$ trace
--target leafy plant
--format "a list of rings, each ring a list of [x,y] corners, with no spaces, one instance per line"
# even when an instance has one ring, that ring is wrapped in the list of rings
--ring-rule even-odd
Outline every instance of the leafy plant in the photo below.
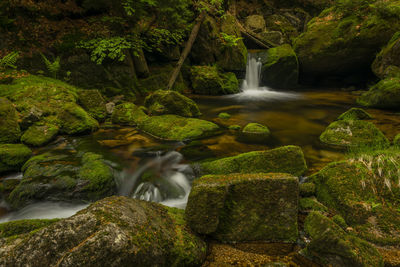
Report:
[[[59,56],[52,61],[54,62],[52,62],[41,53],[41,55],[46,66],[46,67],[55,80],[57,78],[57,74],[60,69],[61,65],[60,64],[60,58]]]
[[[8,68],[12,68],[15,69],[16,67],[16,65],[15,65],[20,55],[19,52],[14,51],[6,55],[2,58],[0,60],[0,70],[4,70]]]
[[[234,47],[238,45],[238,41],[242,40],[244,38],[238,37],[237,37],[234,35],[230,35],[222,32],[220,36],[223,44],[227,47]]]

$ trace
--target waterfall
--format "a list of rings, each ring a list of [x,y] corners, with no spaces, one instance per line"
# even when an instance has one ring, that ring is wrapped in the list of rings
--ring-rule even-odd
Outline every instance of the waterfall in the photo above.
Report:
[[[255,53],[248,53],[247,63],[246,70],[246,76],[242,86],[242,91],[253,90],[258,90],[260,89],[261,81],[261,72],[262,64],[260,60]]]

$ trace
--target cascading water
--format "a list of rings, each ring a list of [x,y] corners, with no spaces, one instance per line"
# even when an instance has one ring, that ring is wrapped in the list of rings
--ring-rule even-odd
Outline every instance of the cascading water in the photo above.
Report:
[[[260,60],[257,56],[257,54],[253,54],[249,53],[248,55],[248,59],[246,69],[246,76],[242,86],[242,91],[255,90],[259,90],[260,86],[261,76],[261,72],[262,64]]]
[[[133,174],[126,174],[120,183],[120,195],[128,196],[143,200],[161,203],[168,206],[181,208],[185,207],[191,187],[191,182],[194,178],[194,173],[190,166],[185,164],[181,164],[183,157],[180,153],[173,151],[165,154],[157,153],[155,157],[150,160],[140,168],[136,170]]]

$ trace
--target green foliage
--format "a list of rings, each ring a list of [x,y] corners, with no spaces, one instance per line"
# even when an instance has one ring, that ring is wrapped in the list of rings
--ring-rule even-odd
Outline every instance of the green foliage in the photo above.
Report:
[[[14,68],[15,70],[16,66],[15,65],[20,55],[19,52],[14,51],[6,55],[2,58],[0,60],[0,70],[4,70],[8,68]]]
[[[185,33],[183,30],[173,31],[172,32],[166,29],[156,28],[155,28],[146,33],[145,39],[146,41],[145,48],[147,51],[151,51],[155,50],[160,52],[162,51],[161,47],[165,45],[165,46],[174,45],[181,43],[185,35]]]
[[[52,77],[56,79],[57,78],[57,74],[59,71],[61,66],[60,63],[61,58],[59,56],[52,61],[54,62],[52,62],[45,56],[41,53],[41,55],[46,66],[46,67],[52,76]]]
[[[242,37],[237,37],[234,35],[230,35],[223,32],[222,31],[220,37],[222,41],[222,44],[227,47],[235,47],[237,46],[239,41],[243,39]]]

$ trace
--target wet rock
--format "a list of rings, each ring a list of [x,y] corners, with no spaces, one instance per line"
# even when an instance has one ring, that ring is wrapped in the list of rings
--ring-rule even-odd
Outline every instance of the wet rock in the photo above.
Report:
[[[253,123],[249,123],[244,127],[239,136],[238,139],[243,142],[264,144],[268,142],[270,138],[271,133],[267,126],[261,125],[263,124]]]
[[[308,182],[300,184],[299,188],[300,190],[300,195],[304,197],[309,197],[315,195],[316,189],[315,184],[311,182]]]
[[[29,111],[25,112],[22,117],[20,125],[22,129],[26,129],[28,128],[36,122],[40,121],[43,116],[43,111],[38,108],[34,106],[32,106]]]
[[[185,117],[200,117],[201,113],[196,103],[192,100],[176,91],[159,90],[146,97],[144,105],[148,108],[149,114],[154,115],[174,114]]]
[[[358,103],[362,105],[367,107],[371,107],[391,109],[399,109],[400,105],[400,78],[386,78],[370,88],[370,90],[360,96],[357,100]]]
[[[266,151],[255,151],[238,155],[237,156],[224,158],[209,162],[200,163],[198,167],[201,174],[216,174],[245,173],[267,173],[271,172],[288,173],[297,176],[301,175],[308,169],[301,148],[296,146],[286,146]]]
[[[330,124],[326,129],[320,136],[320,141],[326,144],[335,146],[340,147],[349,147],[372,146],[376,146],[387,147],[389,143],[388,139],[384,135],[373,123],[365,121],[359,120],[339,120],[341,121],[336,121]]]
[[[320,264],[332,266],[383,266],[383,261],[381,256],[374,246],[363,240],[346,233],[341,227],[328,218],[318,212],[311,212],[306,219],[304,227],[306,232],[312,240],[302,252],[304,254],[319,262]]]
[[[179,141],[200,139],[212,136],[217,134],[220,132],[220,128],[215,124],[211,122],[203,120],[191,118],[186,118],[175,115],[164,115],[158,116],[149,117],[141,123],[139,125],[139,129],[153,136],[164,140]]]
[[[351,108],[351,109],[340,115],[337,120],[368,120],[372,119],[372,116],[364,110],[360,108]]]
[[[114,102],[110,102],[106,104],[106,108],[107,112],[108,115],[112,115],[115,107],[115,103]]]
[[[28,145],[40,147],[46,144],[53,140],[55,138],[59,131],[59,127],[55,125],[49,124],[40,125],[42,124],[35,124],[37,125],[30,126],[24,133],[21,138],[21,141],[26,144]]]
[[[298,201],[298,179],[288,174],[243,174],[213,175],[203,176],[194,182],[189,198],[185,215],[189,226],[198,233],[206,234],[225,242],[260,241],[272,241],[295,242],[298,234],[297,223]]]
[[[107,115],[106,104],[105,100],[101,94],[98,90],[81,90],[78,94],[79,98],[79,102],[86,111],[95,119],[99,121],[104,121]]]
[[[259,33],[265,31],[266,27],[266,23],[262,15],[251,15],[246,18],[245,23],[246,28],[256,33]]]
[[[400,73],[400,32],[397,32],[392,38],[389,42],[386,47],[385,46],[377,56],[375,60],[372,65],[372,69],[375,75],[382,79],[388,78],[392,76],[396,76],[396,71],[398,76]]]
[[[217,67],[213,66],[194,66],[191,70],[191,77],[193,92],[197,94],[208,95],[219,95],[234,94],[239,92],[239,83],[234,73],[225,73],[223,74],[218,71]]]
[[[284,38],[281,32],[277,31],[266,31],[258,34],[261,40],[267,43],[270,43],[278,45],[282,45],[284,42]]]
[[[33,231],[47,226],[60,220],[58,219],[34,219],[30,220],[26,219],[28,220],[22,220],[14,221],[3,223],[0,224],[0,238],[5,238],[23,234],[32,232]]]
[[[112,115],[112,121],[115,125],[116,124],[131,126],[137,126],[139,123],[147,118],[147,116],[140,107],[132,103],[122,103],[124,104],[117,105],[114,109],[114,111]]]
[[[24,145],[20,144],[0,144],[0,173],[1,173],[9,171],[19,171],[23,164],[31,157],[32,153],[32,152],[29,148]]]
[[[0,143],[13,143],[18,142],[20,137],[21,133],[20,127],[18,123],[18,115],[16,110],[11,102],[6,98],[1,97],[0,100]]]
[[[20,266],[24,265],[37,266],[128,266],[200,266],[206,254],[206,244],[189,230],[185,224],[181,210],[167,208],[158,204],[120,197],[110,197],[97,202],[72,217],[58,221],[46,227],[26,235],[22,235],[15,239],[0,239],[1,248],[0,255],[0,264],[6,266]]]

